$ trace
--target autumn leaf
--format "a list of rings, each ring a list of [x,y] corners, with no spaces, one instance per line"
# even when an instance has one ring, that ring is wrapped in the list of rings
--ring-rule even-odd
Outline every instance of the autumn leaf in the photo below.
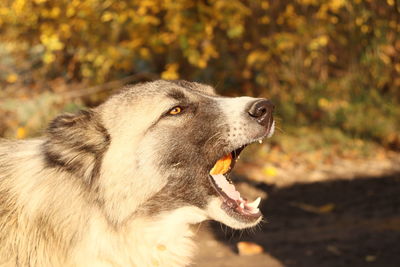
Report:
[[[178,70],[179,66],[177,63],[171,63],[166,66],[166,69],[163,73],[162,71],[161,77],[164,79],[171,80],[175,80],[179,78]]]
[[[255,243],[251,242],[250,242],[240,241],[242,242],[238,242],[237,245],[239,255],[244,256],[249,256],[261,254],[263,253],[263,247]]]
[[[299,208],[303,210],[311,213],[315,213],[320,214],[329,213],[333,211],[335,207],[335,204],[331,203],[326,204],[321,206],[316,206],[304,203],[296,202],[292,202],[291,205],[295,207]]]
[[[16,134],[16,138],[18,139],[22,139],[26,137],[27,136],[27,132],[25,128],[23,127],[19,127],[17,130]]]
[[[264,175],[265,174],[267,176],[273,177],[277,175],[277,171],[278,172],[276,168],[271,166],[266,166],[268,167],[264,167],[262,171]]]

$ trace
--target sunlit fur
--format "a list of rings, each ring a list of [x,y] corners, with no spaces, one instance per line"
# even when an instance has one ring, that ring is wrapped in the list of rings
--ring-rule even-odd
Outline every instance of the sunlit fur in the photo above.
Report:
[[[240,114],[239,110],[244,111],[253,98],[223,98],[216,95],[210,86],[182,81],[158,81],[126,87],[96,108],[72,114],[63,114],[54,119],[44,135],[40,138],[20,141],[0,140],[0,266],[140,266],[187,266],[194,253],[191,225],[212,218],[235,228],[251,227],[261,221],[241,221],[229,216],[220,208],[221,199],[210,185],[207,175],[208,171],[222,153],[227,153],[236,147],[262,137],[261,128]],[[163,115],[183,100],[190,104],[176,117]]]

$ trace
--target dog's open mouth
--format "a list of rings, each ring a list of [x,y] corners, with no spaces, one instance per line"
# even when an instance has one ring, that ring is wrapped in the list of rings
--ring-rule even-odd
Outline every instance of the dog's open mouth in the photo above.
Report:
[[[230,215],[238,219],[249,221],[257,220],[261,215],[258,207],[260,203],[260,196],[255,201],[251,202],[241,196],[240,192],[237,191],[231,179],[230,178],[230,174],[237,160],[240,153],[247,145],[244,145],[233,151],[225,155],[217,161],[209,173],[211,183],[223,200],[222,208]]]

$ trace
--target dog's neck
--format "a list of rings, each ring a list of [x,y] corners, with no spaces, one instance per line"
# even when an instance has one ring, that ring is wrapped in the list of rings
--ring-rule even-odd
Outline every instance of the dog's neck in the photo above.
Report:
[[[198,208],[192,207],[184,207],[176,210],[153,217],[139,218],[134,219],[125,225],[109,233],[107,240],[99,240],[100,232],[107,231],[102,226],[94,225],[91,228],[91,232],[88,237],[96,240],[88,240],[89,243],[97,243],[98,245],[95,253],[102,256],[98,258],[98,265],[109,263],[116,266],[188,266],[190,263],[195,251],[195,246],[192,240],[194,233],[191,225],[204,221],[207,217],[204,212]],[[81,248],[78,248],[78,254],[79,261],[88,256]]]

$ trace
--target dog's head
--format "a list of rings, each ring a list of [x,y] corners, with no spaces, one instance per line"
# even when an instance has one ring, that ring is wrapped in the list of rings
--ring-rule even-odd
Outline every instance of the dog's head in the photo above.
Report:
[[[234,228],[243,228],[253,226],[261,220],[261,215],[258,209],[259,199],[252,201],[245,200],[236,189],[229,178],[230,173],[240,153],[245,146],[271,136],[274,131],[273,106],[270,100],[246,97],[231,98],[218,96],[210,86],[184,81],[157,81],[127,87],[93,110],[75,115],[63,115],[54,121],[49,128],[50,137],[45,147],[47,161],[57,166],[57,162],[67,157],[67,153],[55,156],[62,148],[54,149],[55,142],[59,147],[62,142],[68,142],[75,147],[68,150],[83,150],[92,153],[67,161],[78,166],[69,171],[79,173],[91,195],[104,210],[111,222],[120,223],[137,214],[154,215],[184,207],[192,207],[205,217],[214,219]],[[62,166],[67,167],[65,159]],[[64,139],[68,141],[53,141]]]

